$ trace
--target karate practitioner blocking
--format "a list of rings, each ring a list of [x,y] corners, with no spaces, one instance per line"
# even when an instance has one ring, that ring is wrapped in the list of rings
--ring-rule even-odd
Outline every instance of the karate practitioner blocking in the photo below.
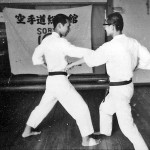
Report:
[[[77,47],[70,44],[63,36],[65,36],[69,33],[70,29],[70,21],[67,16],[62,14],[57,14],[53,20],[54,32],[50,35],[43,39],[42,43],[36,48],[32,58],[34,65],[40,65],[45,63],[43,57],[44,55],[49,74],[46,81],[46,89],[44,94],[39,104],[32,112],[28,120],[24,131],[21,137],[28,137],[28,136],[40,134],[42,132],[36,132],[32,131],[32,128],[36,128],[53,108],[58,100],[61,104],[74,119],[75,119],[80,131],[82,138],[82,146],[91,146],[96,145],[100,142],[88,136],[94,132],[90,114],[88,107],[83,99],[71,84],[68,79],[65,70],[66,65],[67,67],[67,62],[65,58],[68,54],[68,56],[81,58],[87,53],[92,50],[84,48]]]
[[[114,38],[110,41],[105,43],[101,46],[95,51],[91,51],[91,53],[82,59],[78,61],[67,66],[66,70],[67,69],[85,62],[91,67],[106,64],[107,72],[108,73],[110,82],[109,93],[101,104],[99,108],[100,118],[100,134],[104,134],[110,137],[112,130],[112,117],[115,112],[116,114],[120,128],[122,132],[133,144],[135,150],[149,150],[146,144],[138,130],[134,122],[132,117],[131,110],[130,101],[133,95],[134,87],[132,81],[133,74],[134,70],[138,68],[145,69],[150,69],[150,55],[149,51],[136,40],[132,38],[125,36],[127,35],[122,34],[123,26],[124,25],[122,16],[118,13],[114,13],[109,15],[105,23],[103,24],[107,34],[107,36],[111,36]]]

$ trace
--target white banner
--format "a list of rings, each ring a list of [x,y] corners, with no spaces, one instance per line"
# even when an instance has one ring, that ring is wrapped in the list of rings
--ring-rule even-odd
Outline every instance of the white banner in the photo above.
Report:
[[[67,37],[68,41],[77,46],[85,47],[87,48],[91,48],[91,18],[92,6],[85,6],[83,7],[71,8],[67,9],[47,10],[39,10],[21,9],[5,8],[3,12],[4,17],[6,25],[6,29],[8,44],[9,55],[11,68],[11,72],[14,74],[47,74],[47,70],[41,66],[33,66],[31,58],[36,46],[40,43],[42,39],[45,34],[51,34],[53,28],[52,24],[52,20],[55,15],[59,13],[62,13],[68,15],[71,19],[71,30]],[[84,65],[73,68],[70,72],[71,73],[92,73],[92,68],[89,68],[87,65],[83,64]],[[78,59],[72,58],[68,58],[68,62],[77,60]]]

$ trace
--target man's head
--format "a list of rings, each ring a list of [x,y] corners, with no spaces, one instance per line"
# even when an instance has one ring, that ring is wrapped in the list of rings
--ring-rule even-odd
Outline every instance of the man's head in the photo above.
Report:
[[[110,35],[112,35],[112,33],[114,30],[115,28],[115,31],[122,33],[123,28],[124,24],[123,19],[120,13],[116,12],[114,13],[113,13],[109,15],[108,16],[106,22],[103,24],[107,33],[108,37]]]
[[[63,14],[58,14],[54,17],[53,22],[54,29],[58,34],[59,32],[60,36],[65,36],[69,33],[70,29],[70,21],[69,17]]]

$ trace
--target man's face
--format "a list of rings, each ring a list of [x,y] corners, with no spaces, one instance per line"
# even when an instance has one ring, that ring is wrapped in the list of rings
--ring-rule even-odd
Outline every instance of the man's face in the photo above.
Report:
[[[70,23],[68,20],[67,23],[63,25],[61,23],[61,35],[63,36],[67,36],[68,32],[69,34],[71,24]]]
[[[113,27],[115,27],[111,24],[108,24],[106,20],[105,23],[104,22],[103,26],[106,32],[107,36],[111,36],[113,33]]]

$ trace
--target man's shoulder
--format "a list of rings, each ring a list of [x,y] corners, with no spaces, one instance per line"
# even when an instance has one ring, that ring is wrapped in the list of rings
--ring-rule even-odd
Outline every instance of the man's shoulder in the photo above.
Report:
[[[113,41],[108,41],[104,43],[95,50],[99,51],[103,50],[107,51],[110,51],[111,50],[113,45],[112,42]]]
[[[103,44],[102,46],[105,47],[109,47],[113,46],[114,40],[113,39],[104,43]]]
[[[125,35],[124,36],[125,38],[133,42],[137,42],[137,40],[133,37]]]

